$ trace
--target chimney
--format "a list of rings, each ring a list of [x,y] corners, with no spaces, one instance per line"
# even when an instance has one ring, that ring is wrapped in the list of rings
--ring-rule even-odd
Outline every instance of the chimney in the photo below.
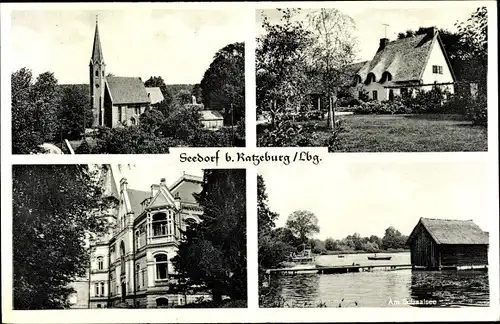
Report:
[[[161,178],[160,182],[160,186],[166,186],[166,179],[165,178]]]
[[[379,48],[377,52],[384,50],[387,45],[389,41],[389,39],[387,38],[382,38],[380,39]]]
[[[159,190],[159,186],[158,184],[155,184],[151,185],[151,198],[155,197],[157,193]]]
[[[128,183],[126,178],[125,177],[120,180],[120,191],[122,192],[127,190]]]
[[[180,209],[181,199],[179,194],[178,191],[175,195],[174,200],[175,198],[175,206],[178,210]]]

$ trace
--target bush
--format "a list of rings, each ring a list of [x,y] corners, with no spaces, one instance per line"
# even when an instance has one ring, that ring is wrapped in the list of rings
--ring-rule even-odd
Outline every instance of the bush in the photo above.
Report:
[[[95,151],[90,153],[126,154],[146,154],[169,153],[169,146],[179,146],[179,142],[169,138],[164,138],[158,137],[151,133],[145,131],[138,126],[128,126],[130,127],[112,128],[100,128],[97,140]]]
[[[474,100],[470,100],[469,104],[467,107],[466,113],[465,115],[466,119],[473,121],[474,125],[487,126],[487,97],[485,94],[481,94]]]

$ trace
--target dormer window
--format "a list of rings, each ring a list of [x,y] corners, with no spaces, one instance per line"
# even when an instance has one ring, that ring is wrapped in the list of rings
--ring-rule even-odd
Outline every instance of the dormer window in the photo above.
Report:
[[[369,73],[367,77],[366,84],[371,84],[369,83],[374,82],[376,81],[375,76],[373,73]]]
[[[382,75],[381,82],[382,83],[389,81],[393,80],[392,79],[392,75],[388,72],[384,72]]]

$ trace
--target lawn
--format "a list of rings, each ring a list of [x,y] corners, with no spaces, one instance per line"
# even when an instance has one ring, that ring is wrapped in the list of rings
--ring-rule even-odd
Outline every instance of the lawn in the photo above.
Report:
[[[339,134],[340,146],[339,152],[441,152],[464,151],[487,151],[487,127],[473,126],[471,122],[463,120],[462,116],[456,115],[432,114],[422,114],[420,115],[353,115],[340,117],[344,130]],[[299,124],[313,124],[318,123],[317,135],[321,138],[327,138],[326,121],[308,121]]]

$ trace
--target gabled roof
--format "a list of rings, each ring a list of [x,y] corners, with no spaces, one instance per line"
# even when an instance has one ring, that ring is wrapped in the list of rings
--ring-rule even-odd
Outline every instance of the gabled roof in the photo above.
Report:
[[[438,244],[489,244],[489,235],[471,220],[456,220],[442,219],[420,218],[419,222],[415,227],[409,237],[407,242],[411,242],[415,237],[418,229],[421,225],[430,234],[434,241]]]
[[[201,110],[200,112],[201,116],[201,120],[223,120],[223,117],[219,111],[213,110]]]
[[[153,197],[151,201],[148,205],[147,208],[161,207],[163,206],[170,205],[174,205],[175,201],[174,197],[167,187],[165,186],[160,185],[158,189],[159,189],[155,197]]]
[[[164,97],[159,87],[146,87],[147,94],[148,94],[152,105],[160,102],[164,100]]]
[[[146,88],[144,84],[140,78],[136,77],[117,77],[111,76],[106,78],[106,83],[109,90],[110,94],[113,104],[124,104],[147,103],[151,103],[147,93]]]
[[[141,203],[146,199],[150,197],[150,193],[149,191],[145,191],[132,189],[127,189],[128,199],[129,197],[131,211],[134,213],[135,217],[139,216],[142,212],[142,208]]]
[[[178,194],[181,199],[181,202],[188,203],[197,203],[196,199],[193,195],[193,193],[200,193],[202,189],[202,185],[203,181],[202,177],[195,176],[187,174],[185,174],[177,180],[170,188],[170,190],[175,198]]]
[[[104,61],[101,44],[99,34],[98,25],[96,21],[96,25],[94,39],[92,55],[91,60],[95,63],[103,63]]]
[[[392,76],[392,82],[398,82],[419,81],[424,71],[433,46],[437,42],[443,52],[449,68],[453,76],[453,71],[438,33],[433,34],[427,33],[388,42],[385,47],[377,52],[372,60],[361,64],[352,65],[352,73],[360,76],[364,82],[370,73],[374,75],[377,82],[381,79],[383,72],[389,72]]]

